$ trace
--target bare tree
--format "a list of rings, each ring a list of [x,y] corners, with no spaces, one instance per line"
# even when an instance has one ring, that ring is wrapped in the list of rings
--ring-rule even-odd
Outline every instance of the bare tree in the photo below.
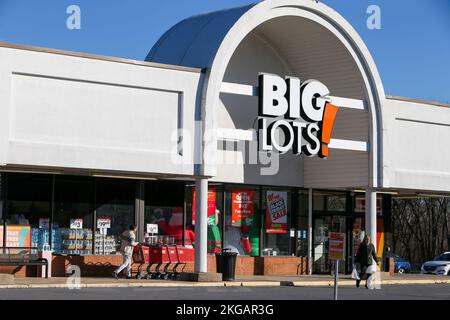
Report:
[[[449,225],[450,217],[449,203],[448,199],[444,197],[440,198],[435,197],[399,198],[392,199],[392,212],[391,216],[393,233],[392,238],[394,252],[404,257],[414,263],[419,263],[431,259],[444,251],[449,249],[450,243]]]

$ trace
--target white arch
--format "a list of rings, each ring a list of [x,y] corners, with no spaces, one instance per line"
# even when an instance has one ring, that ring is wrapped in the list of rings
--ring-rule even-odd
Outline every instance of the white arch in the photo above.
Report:
[[[360,72],[368,94],[368,106],[370,117],[369,140],[370,144],[369,151],[369,187],[382,187],[382,120],[380,103],[385,97],[382,82],[375,64],[367,48],[361,38],[349,23],[335,11],[323,4],[307,0],[268,0],[257,4],[244,13],[229,30],[223,39],[207,72],[202,97],[202,118],[204,122],[204,130],[213,129],[216,123],[216,107],[219,102],[220,87],[229,62],[237,47],[249,33],[260,25],[272,19],[287,16],[309,19],[319,24],[328,30],[341,41],[353,58]],[[205,164],[201,167],[200,176],[216,176],[216,169],[214,165]],[[203,153],[211,155],[215,153],[216,144],[204,145]]]

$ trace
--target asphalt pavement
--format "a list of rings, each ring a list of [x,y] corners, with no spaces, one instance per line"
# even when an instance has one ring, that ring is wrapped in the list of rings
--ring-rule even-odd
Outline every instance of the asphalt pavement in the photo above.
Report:
[[[66,289],[0,289],[0,300],[129,300],[331,300],[333,296],[333,287],[155,287],[126,288],[96,288]],[[379,290],[368,290],[363,287],[359,288],[347,286],[340,287],[338,293],[339,299],[346,300],[450,300],[450,284],[418,284],[416,285],[385,285]]]

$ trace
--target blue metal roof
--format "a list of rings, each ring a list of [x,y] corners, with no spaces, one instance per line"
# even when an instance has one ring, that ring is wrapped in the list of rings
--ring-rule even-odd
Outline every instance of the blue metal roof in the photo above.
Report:
[[[252,4],[242,7],[234,8],[190,17],[180,22],[167,31],[157,42],[153,47],[146,58],[147,61],[185,66],[204,68],[212,65],[215,55],[227,33],[239,19],[239,18],[256,4]]]

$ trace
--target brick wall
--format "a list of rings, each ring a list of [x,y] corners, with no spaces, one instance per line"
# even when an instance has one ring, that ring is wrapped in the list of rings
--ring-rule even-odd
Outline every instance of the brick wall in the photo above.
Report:
[[[19,267],[9,266],[1,266],[0,269],[0,274],[13,274],[18,277],[31,277],[36,276],[36,266],[23,266]]]
[[[307,261],[305,257],[285,257],[281,256],[273,257],[256,257],[238,256],[236,263],[236,275],[240,276],[251,275],[293,275],[306,274],[307,269]],[[66,271],[69,266],[76,265],[80,267],[82,276],[110,276],[113,270],[122,263],[122,257],[118,255],[113,255],[109,256],[54,256],[52,260],[52,277],[63,277],[67,275]],[[28,266],[26,267],[0,267],[0,273],[15,274],[16,277],[34,277],[37,273],[37,266]],[[207,266],[209,272],[216,272],[216,260],[215,256],[208,256]],[[189,262],[184,269],[185,272],[194,272],[194,264]],[[136,271],[138,266],[137,264],[133,264],[133,270]],[[181,271],[181,267],[177,270]]]

